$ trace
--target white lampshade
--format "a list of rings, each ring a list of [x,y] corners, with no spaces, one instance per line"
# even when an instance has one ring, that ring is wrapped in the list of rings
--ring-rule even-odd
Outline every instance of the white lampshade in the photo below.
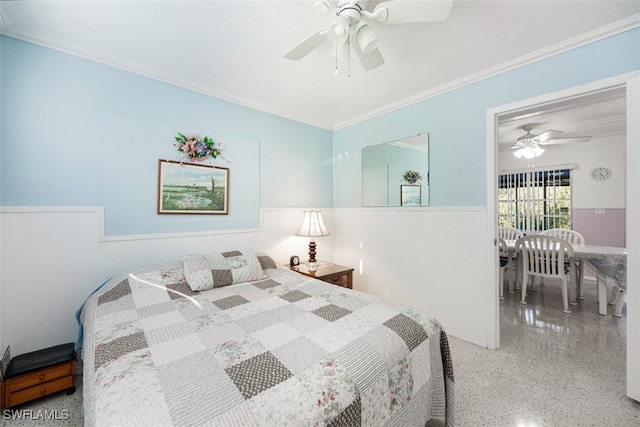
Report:
[[[364,54],[367,54],[371,52],[376,49],[378,41],[378,37],[373,29],[363,21],[361,21],[356,25],[355,32],[355,37],[359,47]]]
[[[310,270],[315,270],[319,265],[316,260],[316,244],[314,238],[317,237],[326,236],[330,234],[323,221],[322,216],[320,211],[312,210],[306,210],[302,221],[295,234],[299,236],[310,237],[309,246],[309,266]]]
[[[295,234],[299,236],[310,237],[318,237],[330,235],[330,233],[324,223],[322,218],[321,211],[311,210],[305,210],[303,219],[300,225]]]

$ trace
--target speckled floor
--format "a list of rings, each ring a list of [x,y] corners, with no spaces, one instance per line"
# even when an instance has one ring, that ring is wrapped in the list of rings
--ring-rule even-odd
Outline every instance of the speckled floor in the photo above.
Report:
[[[516,295],[506,293],[501,306],[501,348],[493,352],[450,336],[456,386],[456,425],[463,426],[565,427],[608,426],[630,427],[640,425],[640,403],[627,398],[625,393],[626,325],[626,308],[622,318],[598,315],[594,284],[587,285],[584,300],[568,314],[563,314],[559,286],[550,283],[529,296],[529,304],[521,305]],[[3,411],[0,425],[20,427],[27,426],[81,426],[82,377],[78,377],[76,393],[70,396],[60,393],[18,407],[22,416],[30,419],[11,419]]]
[[[501,349],[490,351],[452,337],[450,341],[453,358],[456,388],[456,420],[458,426],[506,426],[531,427],[554,426],[640,426],[640,403],[626,397],[626,307],[621,318],[597,313],[597,302],[594,282],[586,285],[585,298],[568,314],[562,313],[562,300],[559,286],[552,282],[529,294],[527,305],[520,305],[518,295],[505,293],[505,300],[501,302]]]

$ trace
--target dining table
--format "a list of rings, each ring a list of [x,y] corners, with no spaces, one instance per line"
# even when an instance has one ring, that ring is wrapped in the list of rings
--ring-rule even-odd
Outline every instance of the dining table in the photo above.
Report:
[[[607,315],[607,306],[610,304],[615,306],[612,314],[618,317],[622,317],[622,312],[626,296],[626,266],[627,252],[626,248],[605,246],[586,244],[571,244],[574,254],[574,261],[580,263],[586,263],[592,266],[596,276],[598,291],[598,312],[602,315]],[[516,240],[505,240],[508,250],[515,255],[515,246]],[[582,286],[579,286],[578,298],[582,300]],[[610,285],[611,289],[609,292],[607,284]]]

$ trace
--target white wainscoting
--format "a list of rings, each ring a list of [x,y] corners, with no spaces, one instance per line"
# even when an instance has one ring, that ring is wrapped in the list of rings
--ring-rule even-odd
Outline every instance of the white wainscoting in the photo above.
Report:
[[[103,209],[90,207],[2,207],[0,211],[1,258],[0,277],[0,349],[11,345],[12,356],[54,345],[77,340],[78,328],[74,314],[90,293],[110,277],[125,270],[176,260],[187,253],[213,253],[226,250],[247,248],[268,253],[279,263],[287,263],[291,254],[298,254],[304,261],[308,247],[308,239],[292,235],[302,216],[302,208],[261,209],[261,224],[258,230],[165,235],[125,236],[104,238]],[[333,235],[318,239],[318,250],[324,260],[333,261]],[[326,224],[333,231],[331,210],[323,211]]]
[[[353,288],[377,295],[423,310],[439,320],[449,334],[482,346],[487,347],[487,276],[490,272],[487,265],[488,249],[486,231],[486,208],[354,208],[334,209],[335,249],[335,258],[338,263],[355,267]]]
[[[205,234],[127,236],[103,238],[103,208],[38,208],[0,208],[1,257],[0,304],[0,348],[10,345],[14,355],[65,342],[75,342],[79,330],[74,314],[90,293],[111,276],[126,270],[175,260],[188,253],[213,253],[225,250],[251,248],[269,253],[279,263],[285,264],[293,253],[306,258],[308,239],[292,235],[302,216],[302,208],[262,208],[260,229]],[[484,208],[355,208],[351,209],[323,209],[323,216],[332,235],[316,239],[319,259],[355,267],[354,287],[425,311],[440,320],[449,334],[483,346],[487,346],[486,279],[488,273]]]

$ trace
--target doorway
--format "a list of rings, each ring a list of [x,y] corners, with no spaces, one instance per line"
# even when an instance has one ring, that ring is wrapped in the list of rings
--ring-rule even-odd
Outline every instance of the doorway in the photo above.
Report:
[[[624,87],[626,103],[626,165],[640,165],[640,88],[640,78],[636,72],[625,75],[619,76],[509,104],[495,107],[487,111],[487,232],[492,238],[488,245],[488,253],[494,256],[490,257],[492,266],[487,283],[489,287],[487,304],[488,344],[489,348],[499,348],[500,342],[499,305],[497,301],[497,270],[495,260],[497,256],[497,249],[492,239],[497,233],[497,221],[498,125],[500,118],[512,112],[527,109],[535,110],[535,106],[568,100],[589,94]],[[640,174],[637,167],[626,168],[626,217],[632,220],[627,220],[626,240],[627,252],[627,283],[638,283],[640,267],[637,262],[640,245],[640,227],[637,220],[640,215]],[[640,335],[640,317],[638,312],[640,308],[640,291],[631,286],[627,298],[627,396],[640,401]]]

